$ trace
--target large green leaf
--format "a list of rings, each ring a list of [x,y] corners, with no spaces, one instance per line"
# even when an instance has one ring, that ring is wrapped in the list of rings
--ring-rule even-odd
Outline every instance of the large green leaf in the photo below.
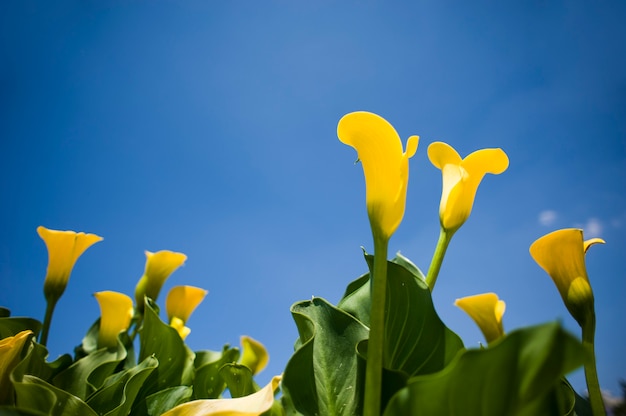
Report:
[[[7,337],[13,336],[25,330],[29,330],[33,331],[36,337],[37,337],[42,327],[42,323],[35,319],[26,317],[12,317],[7,316],[3,317],[0,317],[0,339],[3,339]],[[8,309],[5,309],[6,313],[8,313]]]
[[[194,391],[194,399],[210,399],[217,398],[222,394],[226,387],[226,382],[220,374],[220,369],[227,364],[236,363],[240,356],[240,352],[238,348],[225,345],[221,353],[214,351],[201,351],[196,353],[196,358],[194,365],[196,369],[193,383]]]
[[[227,364],[222,367],[219,372],[220,376],[224,379],[230,392],[232,398],[236,398],[246,396],[254,393],[261,389],[259,387],[254,381],[252,372],[247,366],[239,364],[233,363],[231,364]]]
[[[179,405],[188,401],[192,398],[193,390],[192,386],[178,386],[162,390],[147,397],[146,401],[147,403],[147,413],[151,416],[158,416]]]
[[[359,366],[356,348],[358,342],[368,337],[368,328],[349,314],[337,308],[320,298],[314,298],[309,301],[298,302],[290,308],[299,332],[299,346],[287,364],[282,382],[285,406],[305,415],[353,415],[361,413],[363,380],[364,376],[363,366]]]
[[[582,365],[586,357],[584,348],[579,341],[562,329],[558,323],[549,323],[515,331],[484,349],[466,350],[459,354],[450,365],[438,373],[414,377],[407,386],[395,395],[385,411],[385,416],[414,414],[435,415],[478,415],[489,416],[514,415],[521,416],[566,415],[571,404],[568,398],[562,395],[561,379],[563,375]]]

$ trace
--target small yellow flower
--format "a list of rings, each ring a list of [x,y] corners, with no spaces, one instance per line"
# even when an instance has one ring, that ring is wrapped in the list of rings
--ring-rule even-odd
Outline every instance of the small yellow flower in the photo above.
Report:
[[[24,346],[31,337],[33,332],[29,330],[25,330],[15,335],[0,340],[0,405],[13,405],[13,394],[14,390],[13,385],[10,379],[10,374],[20,361]]]
[[[540,267],[544,269],[553,280],[567,308],[576,321],[582,326],[594,308],[594,299],[592,289],[590,285],[585,264],[585,253],[591,245],[598,243],[604,243],[603,239],[596,238],[585,241],[583,239],[583,231],[579,229],[561,229],[548,234],[538,239],[530,247],[530,254]]]
[[[148,251],[145,252],[147,258],[144,273],[137,285],[135,291],[135,298],[138,310],[143,312],[144,304],[144,296],[156,301],[162,286],[169,276],[185,262],[188,257],[182,253],[165,250],[153,253]]]
[[[466,221],[471,212],[478,186],[486,173],[499,174],[508,169],[509,161],[505,152],[498,148],[494,149],[483,149],[473,152],[464,159],[448,144],[441,142],[433,142],[428,149],[428,155],[431,163],[442,171],[443,183],[439,212],[441,225],[443,229],[454,232]]]
[[[373,233],[388,240],[398,227],[404,215],[409,172],[408,161],[417,151],[419,136],[409,136],[405,153],[403,152],[402,143],[398,134],[391,124],[381,117],[375,114],[367,112],[353,112],[342,117],[338,124],[337,133],[340,141],[352,147],[357,151],[359,160],[362,161],[366,185],[366,204]]]
[[[46,277],[44,284],[44,293],[47,301],[51,302],[55,302],[60,298],[64,291],[75,263],[80,256],[92,245],[104,239],[94,234],[86,234],[82,232],[51,230],[39,225],[37,232],[44,241],[47,247],[49,257]]]
[[[242,347],[242,355],[240,363],[246,366],[251,370],[252,374],[257,374],[263,370],[267,365],[269,361],[269,355],[263,344],[256,340],[248,336],[241,336],[240,342]]]
[[[166,299],[166,310],[170,324],[173,327],[178,331],[183,340],[192,331],[184,326],[191,314],[202,301],[208,292],[203,289],[191,286],[175,286],[170,291]]]
[[[199,415],[208,416],[257,416],[266,412],[271,408],[274,401],[274,392],[280,383],[282,376],[274,376],[267,385],[257,392],[247,396],[236,398],[193,400],[179,405],[163,414],[163,416],[195,416]]]
[[[488,343],[490,343],[505,335],[502,322],[502,318],[505,311],[505,302],[499,299],[495,293],[485,293],[457,299],[454,304],[463,310],[473,319],[480,329]]]
[[[98,342],[98,347],[113,347],[117,346],[117,338],[120,332],[126,331],[130,324],[133,314],[133,303],[131,298],[124,294],[112,291],[102,291],[94,294],[100,306],[101,313]]]

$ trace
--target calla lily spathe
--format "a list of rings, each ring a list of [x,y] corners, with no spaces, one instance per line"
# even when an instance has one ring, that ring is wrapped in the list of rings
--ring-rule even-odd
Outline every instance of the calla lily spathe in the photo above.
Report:
[[[267,365],[269,361],[269,355],[263,344],[256,340],[248,336],[241,336],[240,341],[242,348],[242,355],[240,363],[246,366],[251,370],[252,374],[257,374],[263,370]]]
[[[184,325],[188,320],[191,314],[202,301],[208,292],[203,289],[191,286],[176,286],[171,289],[166,299],[166,310],[170,324],[173,327],[178,331],[183,340],[192,331]]]
[[[44,293],[47,301],[54,303],[60,298],[64,291],[74,266],[77,260],[89,247],[98,242],[104,239],[96,234],[86,234],[82,232],[52,230],[39,225],[37,232],[44,241],[47,247],[48,253],[48,264],[44,287]]]
[[[144,297],[146,296],[155,302],[164,283],[171,274],[177,269],[184,264],[187,258],[186,254],[166,250],[155,252],[145,251],[146,257],[146,263],[144,273],[137,284],[135,291],[135,298],[138,310],[143,312],[144,304]]]
[[[509,160],[505,152],[498,148],[477,150],[463,159],[450,145],[442,142],[433,142],[428,149],[428,155],[431,163],[442,171],[443,183],[439,212],[441,227],[447,231],[454,232],[466,221],[471,212],[478,186],[486,173],[500,174],[508,168]]]
[[[367,112],[353,112],[342,117],[338,124],[337,133],[340,141],[354,148],[363,166],[366,185],[366,203],[371,226],[374,234],[388,240],[402,221],[405,209],[409,170],[408,161],[417,151],[419,136],[410,136],[404,153],[402,143],[398,134],[391,124],[381,117],[375,114]]]
[[[14,405],[14,391],[13,384],[10,379],[10,375],[21,359],[22,350],[33,334],[31,330],[25,330],[15,335],[0,340],[0,405]]]
[[[99,304],[101,312],[98,342],[98,347],[115,347],[117,344],[117,338],[119,333],[127,330],[133,316],[133,302],[131,298],[124,294],[112,291],[102,291],[94,294]]]
[[[502,321],[506,306],[504,301],[500,300],[495,293],[485,293],[457,299],[454,304],[460,308],[472,318],[481,330],[487,342],[490,343],[504,336],[504,331]]]
[[[583,230],[571,228],[554,231],[536,240],[530,247],[530,254],[540,267],[544,269],[553,280],[564,302],[570,313],[582,327],[594,311],[594,299],[585,264],[585,253],[591,245],[605,241],[598,238],[583,241]]]

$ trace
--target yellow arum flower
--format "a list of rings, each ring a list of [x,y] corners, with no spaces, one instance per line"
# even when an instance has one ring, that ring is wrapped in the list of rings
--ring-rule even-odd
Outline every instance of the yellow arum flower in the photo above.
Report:
[[[404,215],[409,172],[408,161],[417,151],[419,136],[409,136],[405,153],[403,152],[402,143],[398,134],[391,124],[381,117],[375,114],[367,112],[353,112],[342,117],[338,124],[337,133],[340,141],[352,147],[357,151],[359,160],[362,161],[366,185],[366,204],[373,233],[388,240],[398,227]]]
[[[597,243],[604,243],[603,239],[595,238],[587,241],[583,241],[583,231],[579,229],[561,229],[548,234],[535,241],[530,247],[530,254],[540,267],[544,269],[553,280],[566,306],[571,314],[581,326],[593,312],[594,300],[585,265],[585,253],[590,246]]]
[[[206,416],[257,416],[262,414],[270,409],[274,401],[274,393],[280,382],[282,376],[274,376],[270,382],[265,387],[253,394],[239,398],[194,400],[177,406],[163,414],[163,416],[195,416],[199,415]]]
[[[20,361],[22,357],[22,353],[24,346],[31,337],[33,332],[29,330],[25,330],[15,335],[0,340],[0,405],[13,405],[13,396],[14,390],[13,385],[10,379],[10,374]]]
[[[94,234],[86,234],[82,232],[51,230],[39,225],[37,232],[44,241],[47,247],[49,257],[46,277],[44,285],[44,293],[47,301],[55,303],[61,296],[64,291],[75,263],[80,256],[92,245],[104,239]]]
[[[100,306],[101,313],[98,342],[98,347],[113,347],[117,346],[117,338],[120,332],[126,331],[130,324],[133,314],[133,302],[131,298],[124,294],[112,291],[102,291],[94,294]]]
[[[505,152],[499,148],[493,149],[483,149],[473,152],[464,159],[448,144],[441,142],[433,142],[428,149],[428,156],[433,165],[442,171],[443,183],[439,212],[441,225],[443,229],[454,232],[466,221],[471,212],[478,186],[486,173],[499,174],[508,169],[509,161]]]
[[[248,336],[241,336],[240,342],[242,347],[242,355],[240,363],[246,366],[251,370],[252,374],[257,374],[263,370],[267,365],[269,361],[269,355],[265,347],[259,342]]]
[[[184,326],[191,314],[202,301],[208,292],[203,289],[191,286],[176,286],[171,289],[166,299],[166,310],[170,324],[173,327],[178,331],[183,340],[192,331]]]
[[[502,322],[502,318],[505,311],[505,302],[499,299],[495,293],[485,293],[457,299],[454,304],[460,308],[470,316],[479,327],[488,343],[490,343],[505,335]]]
[[[147,260],[146,261],[145,270],[136,287],[135,292],[135,298],[138,310],[143,311],[144,305],[144,296],[156,301],[162,286],[169,276],[185,262],[188,257],[182,253],[179,253],[166,250],[154,252],[145,251]]]

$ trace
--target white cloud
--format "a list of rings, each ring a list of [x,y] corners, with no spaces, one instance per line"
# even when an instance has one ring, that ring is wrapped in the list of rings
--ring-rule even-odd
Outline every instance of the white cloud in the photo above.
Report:
[[[599,219],[595,218],[590,218],[584,227],[584,230],[585,238],[595,237],[599,237],[601,234],[603,230],[603,228],[602,224]]]
[[[551,210],[543,210],[539,215],[539,223],[544,226],[548,226],[552,225],[555,221],[557,217],[557,213],[555,211]]]

